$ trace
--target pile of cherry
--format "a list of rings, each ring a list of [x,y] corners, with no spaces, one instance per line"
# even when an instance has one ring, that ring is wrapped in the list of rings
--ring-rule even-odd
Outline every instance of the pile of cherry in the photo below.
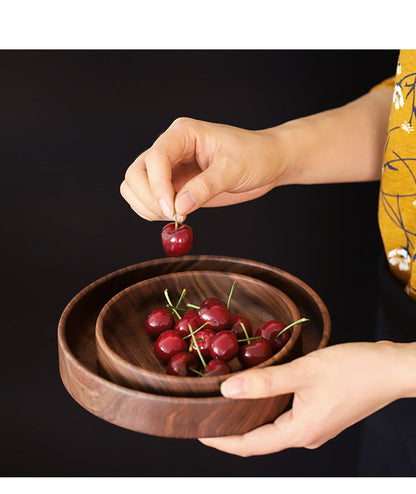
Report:
[[[150,337],[155,340],[154,351],[156,356],[166,367],[166,373],[170,375],[185,376],[214,376],[231,373],[234,366],[230,363],[237,358],[241,368],[253,367],[267,360],[280,350],[290,340],[291,328],[296,324],[308,320],[303,318],[286,326],[283,322],[276,320],[267,321],[258,328],[254,335],[250,322],[244,316],[230,312],[230,302],[235,285],[234,281],[230,292],[227,303],[215,297],[205,299],[200,306],[187,303],[186,308],[181,306],[186,291],[183,290],[177,304],[173,306],[167,290],[163,291],[169,307],[156,309],[149,314],[145,321],[145,328]]]

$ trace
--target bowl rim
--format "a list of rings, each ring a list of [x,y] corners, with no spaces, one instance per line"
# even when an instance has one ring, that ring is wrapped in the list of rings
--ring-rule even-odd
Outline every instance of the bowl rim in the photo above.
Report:
[[[292,314],[296,314],[297,318],[295,321],[301,318],[298,308],[291,298],[278,288],[262,280],[246,275],[237,273],[214,270],[189,270],[163,274],[140,281],[122,290],[112,297],[101,309],[97,317],[95,328],[95,333],[98,361],[98,346],[103,353],[111,356],[117,367],[141,376],[145,378],[153,378],[163,382],[167,385],[181,382],[198,385],[200,380],[192,376],[178,376],[165,374],[147,369],[134,364],[130,362],[118,354],[107,342],[104,334],[103,325],[106,317],[115,303],[129,293],[138,289],[138,286],[170,278],[177,278],[196,275],[200,273],[227,276],[231,279],[236,278],[245,279],[249,281],[254,281],[270,290],[274,291],[289,308]],[[253,369],[259,369],[277,364],[286,354],[292,350],[300,336],[302,323],[299,323],[293,326],[292,333],[286,345],[264,362],[252,367],[221,375],[204,377],[203,381],[206,386],[219,384],[226,379],[232,377],[239,375]],[[139,382],[135,385],[140,386]]]

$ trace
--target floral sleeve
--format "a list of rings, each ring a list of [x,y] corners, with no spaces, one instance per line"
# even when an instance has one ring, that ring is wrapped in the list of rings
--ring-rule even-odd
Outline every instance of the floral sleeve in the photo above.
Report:
[[[392,103],[390,119],[385,145],[379,201],[379,223],[387,258],[392,272],[403,283],[406,293],[416,300],[416,134],[415,130],[416,120],[415,92],[416,88],[416,50],[401,50],[395,77],[382,82],[392,86]]]

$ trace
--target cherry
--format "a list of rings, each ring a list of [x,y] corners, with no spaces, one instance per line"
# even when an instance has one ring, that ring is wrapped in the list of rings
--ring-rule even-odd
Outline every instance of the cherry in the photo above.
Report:
[[[181,352],[186,352],[188,349],[187,344],[181,337],[178,333],[173,330],[167,330],[160,334],[155,343],[154,348],[154,352],[158,359],[163,363],[167,363],[170,359],[174,355]]]
[[[231,325],[230,329],[237,337],[237,339],[243,339],[247,337],[244,331],[242,324],[245,326],[248,336],[252,336],[252,327],[249,321],[240,314],[231,314]]]
[[[260,326],[256,332],[256,336],[259,336],[267,340],[270,344],[274,353],[278,351],[287,343],[290,338],[292,330],[290,328],[296,325],[296,324],[308,321],[306,318],[302,318],[294,322],[293,322],[286,326],[280,321],[275,320],[269,321]]]
[[[291,336],[292,332],[292,330],[286,330],[288,331],[284,331],[275,341],[276,341],[276,351],[277,351],[284,347],[289,340]]]
[[[198,316],[198,325],[200,326],[207,322],[206,329],[211,329],[217,332],[221,330],[228,329],[231,323],[231,315],[225,303],[221,301],[211,301],[204,306],[199,309],[197,314]]]
[[[228,330],[222,330],[217,333],[212,340],[209,347],[210,353],[213,359],[217,358],[226,361],[233,359],[239,352],[239,346],[236,335],[232,331]]]
[[[282,348],[287,341],[289,340],[290,336],[290,330],[284,331],[277,340],[276,337],[286,326],[283,322],[276,320],[271,320],[261,325],[257,330],[255,334],[256,336],[260,336],[269,342],[271,346],[274,353]]]
[[[214,331],[205,327],[199,331],[195,335],[196,342],[200,352],[204,360],[211,360],[210,347],[211,342],[216,335],[215,331]],[[199,355],[198,350],[193,342],[191,351],[196,355]]]
[[[150,337],[156,340],[159,335],[164,331],[173,329],[175,322],[171,312],[165,309],[156,309],[149,314],[146,319],[144,325],[146,330]]]
[[[176,221],[169,223],[163,227],[161,234],[162,245],[167,255],[173,257],[181,256],[187,254],[191,248],[193,243],[193,230],[187,225],[179,223]]]
[[[176,354],[171,357],[167,365],[166,373],[170,375],[175,375],[184,377],[187,376],[197,376],[191,369],[195,370],[199,370],[200,364],[198,359],[193,353],[187,352],[182,352]]]
[[[226,305],[225,304],[222,300],[221,300],[215,297],[212,297],[205,299],[202,303],[200,307],[204,307],[209,304],[213,302],[217,302],[218,303]]]
[[[191,324],[192,330],[194,331],[198,328],[197,313],[195,310],[188,310],[184,315],[179,321],[177,321],[173,329],[182,337],[188,336],[190,333],[188,324]]]
[[[272,348],[268,341],[262,338],[260,338],[255,340],[250,343],[244,345],[240,348],[239,355],[239,359],[242,365],[247,368],[252,367],[261,363],[265,361],[270,358],[273,354]]]
[[[207,377],[210,376],[216,376],[231,373],[231,369],[226,362],[220,359],[216,358],[212,360],[208,362],[208,363],[203,371],[203,375]]]

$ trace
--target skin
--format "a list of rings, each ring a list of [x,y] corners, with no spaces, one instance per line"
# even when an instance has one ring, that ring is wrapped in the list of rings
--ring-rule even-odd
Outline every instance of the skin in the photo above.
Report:
[[[150,221],[171,220],[176,209],[179,221],[184,221],[186,216],[200,207],[224,206],[255,199],[281,185],[371,181],[380,179],[382,158],[392,99],[392,89],[379,88],[344,106],[270,128],[255,131],[180,117],[128,168],[120,190],[122,195],[138,215]],[[316,448],[355,423],[397,399],[416,397],[416,343],[407,344],[358,342],[337,345],[318,350],[284,365],[246,372],[246,378],[231,377],[222,384],[221,393],[228,398],[259,398],[294,392],[293,407],[274,422],[243,435],[218,438],[200,438],[204,444],[240,456],[262,455],[293,447]]]

